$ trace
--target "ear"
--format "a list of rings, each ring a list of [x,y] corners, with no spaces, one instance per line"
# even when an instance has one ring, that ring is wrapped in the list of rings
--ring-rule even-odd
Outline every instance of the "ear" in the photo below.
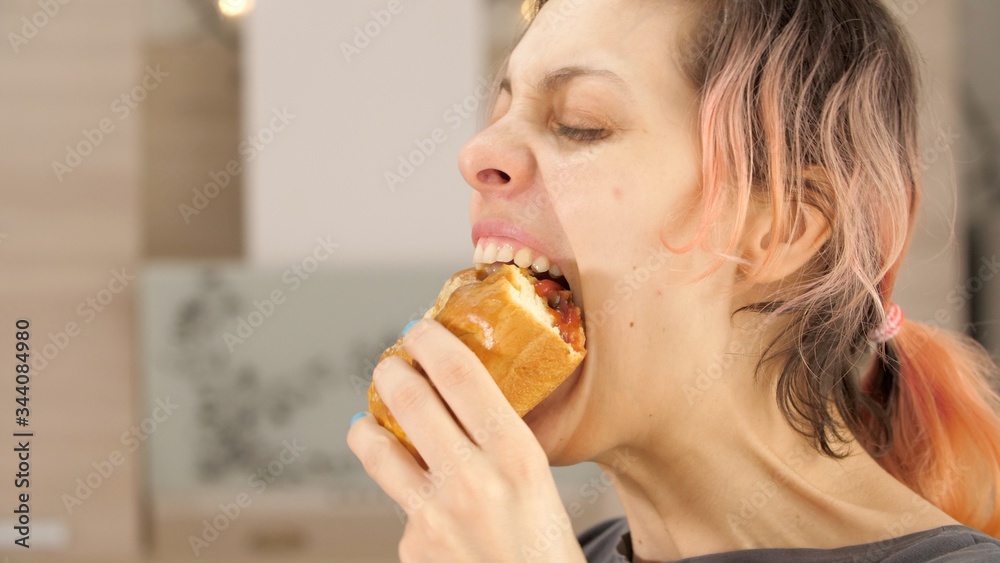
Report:
[[[779,220],[782,224],[775,224],[774,210],[770,203],[755,201],[750,204],[747,215],[746,226],[740,245],[741,254],[745,262],[740,272],[757,281],[767,283],[779,281],[795,273],[808,263],[831,236],[829,221],[820,209],[804,201],[794,201],[786,202],[784,211]]]

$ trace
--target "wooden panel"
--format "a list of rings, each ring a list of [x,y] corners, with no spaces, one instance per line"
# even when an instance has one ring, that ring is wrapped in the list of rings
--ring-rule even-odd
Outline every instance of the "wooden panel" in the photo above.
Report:
[[[0,28],[20,33],[23,27],[22,16],[48,22],[25,44],[19,45],[16,54],[8,42],[0,52],[0,75],[4,76],[4,86],[0,91],[0,120],[8,133],[0,137],[0,169],[4,169],[5,181],[0,184],[0,231],[9,234],[2,250],[4,264],[70,261],[110,264],[133,258],[138,248],[137,227],[140,121],[135,111],[124,117],[112,110],[113,101],[141,83],[143,77],[141,4],[125,0],[67,3],[52,18],[44,14],[36,1],[20,0],[5,3],[0,13]],[[59,180],[51,164],[66,161],[66,144],[75,145],[93,146],[93,150]],[[104,118],[114,126],[110,133],[102,133],[99,143],[88,141],[81,129],[94,130]],[[102,220],[102,228],[83,227],[87,220]],[[68,213],[80,219],[66,221]]]
[[[13,371],[14,324],[17,318],[29,318],[32,374],[29,395],[31,442],[30,510],[33,524],[43,523],[65,530],[67,552],[127,557],[136,553],[140,539],[139,482],[143,452],[141,448],[130,449],[121,437],[141,417],[135,412],[136,396],[132,345],[134,328],[134,286],[110,282],[117,276],[103,268],[5,268],[0,275],[0,350],[4,350],[0,367],[6,374]],[[0,497],[8,504],[18,491],[10,478],[0,482]],[[12,405],[12,384],[2,389],[3,405]],[[87,305],[87,298],[104,299],[99,312]],[[44,553],[45,544],[41,539],[33,538],[33,552]],[[5,531],[10,507],[5,504],[4,527]],[[9,452],[10,436],[4,437],[4,450]],[[122,290],[115,295],[108,286]],[[6,428],[13,424],[13,420],[5,420]],[[67,322],[77,326],[67,331]],[[124,275],[136,273],[126,268]],[[13,417],[12,408],[4,411]]]
[[[6,540],[0,553],[18,561],[98,560],[133,561],[139,557],[143,525],[140,516],[142,450],[129,451],[120,438],[138,419],[136,397],[133,283],[108,290],[116,268],[134,276],[139,242],[140,113],[131,110],[127,116],[115,111],[115,100],[140,85],[144,76],[142,3],[129,0],[93,0],[65,3],[45,2],[54,15],[45,14],[37,0],[7,0],[0,6],[0,25],[6,41],[0,51],[0,122],[5,126],[0,141],[0,168],[5,172],[0,191],[0,319],[0,369],[9,374],[13,367],[14,319],[27,316],[32,322],[31,341],[36,362],[46,350],[51,359],[37,364],[30,390],[31,468],[32,549],[13,552]],[[82,145],[88,154],[60,180],[51,164],[66,159],[66,145]],[[27,42],[12,49],[7,32],[22,33],[22,16],[44,23]],[[16,490],[11,479],[3,479],[0,490],[4,503],[3,530],[9,534],[10,504]],[[86,298],[111,298],[99,313],[90,314]],[[5,405],[12,404],[12,385],[5,385],[0,395]],[[107,131],[86,135],[106,119]],[[70,321],[78,325],[74,337],[64,333]],[[3,440],[3,449],[9,452],[10,436]]]
[[[213,257],[238,258],[242,253],[243,218],[242,195],[243,174],[231,175],[225,172],[227,165],[239,159],[240,121],[238,58],[233,47],[210,37],[193,41],[151,45],[147,50],[147,58],[171,70],[171,77],[150,98],[144,109],[146,122],[143,221],[145,255],[152,258]],[[221,173],[228,183],[215,197],[196,200],[195,189],[205,194],[205,186]],[[182,205],[189,206],[183,214],[178,207]]]

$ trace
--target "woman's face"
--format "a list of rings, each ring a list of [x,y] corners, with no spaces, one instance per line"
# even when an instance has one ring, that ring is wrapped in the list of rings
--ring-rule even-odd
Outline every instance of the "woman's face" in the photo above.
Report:
[[[460,155],[461,172],[474,190],[471,203],[474,243],[509,244],[513,253],[526,245],[533,256],[544,254],[562,271],[585,315],[589,353],[582,366],[558,390],[525,418],[555,464],[575,463],[637,438],[654,420],[680,416],[687,404],[682,388],[705,357],[725,346],[709,339],[728,318],[729,304],[718,296],[725,287],[719,276],[691,283],[714,258],[696,250],[676,255],[663,245],[680,246],[692,240],[699,217],[693,210],[700,192],[700,154],[697,131],[698,99],[694,88],[681,72],[680,32],[693,20],[685,7],[661,0],[553,0],[546,5],[511,55],[501,91],[488,127],[467,143]]]

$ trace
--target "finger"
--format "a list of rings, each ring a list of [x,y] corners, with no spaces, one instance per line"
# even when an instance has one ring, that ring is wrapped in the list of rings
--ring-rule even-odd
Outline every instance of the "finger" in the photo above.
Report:
[[[466,451],[473,445],[438,394],[424,376],[403,359],[394,356],[385,359],[377,365],[373,373],[373,382],[379,395],[432,472],[442,463],[451,460],[456,451]]]
[[[425,319],[412,327],[403,337],[404,348],[421,366],[469,436],[477,445],[484,446],[491,440],[498,441],[500,436],[518,436],[524,432],[530,433],[478,357],[457,337],[435,320]]]
[[[407,499],[426,482],[426,474],[411,454],[396,438],[393,434],[380,426],[371,415],[366,415],[351,426],[347,436],[347,444],[361,462],[366,472],[386,493],[391,498],[405,508]]]

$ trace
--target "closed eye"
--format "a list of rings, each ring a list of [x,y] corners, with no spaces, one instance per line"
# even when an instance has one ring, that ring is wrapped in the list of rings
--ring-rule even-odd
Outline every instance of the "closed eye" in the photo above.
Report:
[[[577,128],[559,124],[558,127],[558,135],[580,142],[592,142],[604,139],[611,133],[607,130],[598,128],[594,129],[588,128]]]

